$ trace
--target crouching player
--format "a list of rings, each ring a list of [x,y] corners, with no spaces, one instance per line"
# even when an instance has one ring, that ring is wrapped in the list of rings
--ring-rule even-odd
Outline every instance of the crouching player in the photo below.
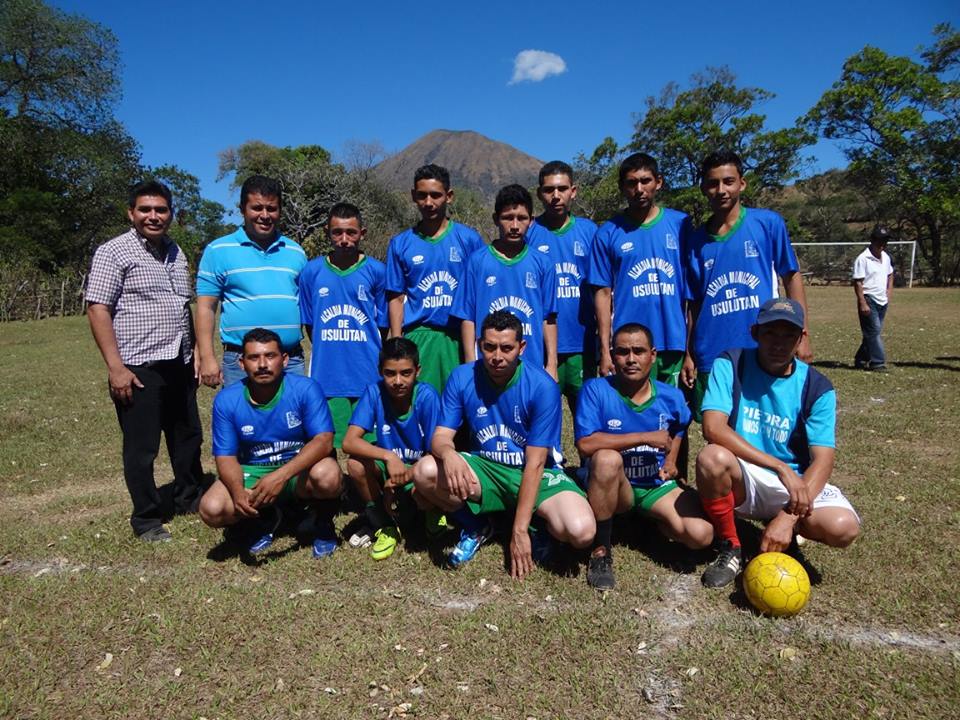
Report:
[[[624,513],[636,508],[656,521],[665,535],[693,549],[707,547],[713,540],[713,527],[704,517],[696,492],[677,485],[677,455],[691,417],[682,394],[674,387],[649,378],[658,358],[650,330],[642,324],[630,323],[620,327],[613,336],[611,351],[614,375],[588,380],[580,393],[575,420],[575,440],[579,452],[588,458],[588,499],[596,518],[597,532],[588,567],[587,582],[600,591],[615,587],[611,547],[611,531],[614,514]]]
[[[365,522],[349,541],[351,545],[361,547],[373,543],[370,554],[374,560],[384,560],[392,555],[400,538],[396,508],[396,492],[410,491],[416,465],[428,451],[439,413],[440,399],[431,385],[418,381],[420,364],[418,348],[412,340],[396,336],[385,341],[379,357],[380,382],[367,387],[354,409],[343,443],[343,449],[350,454],[347,465],[349,475],[359,495],[366,504],[364,515]],[[376,432],[376,445],[364,440],[364,434]]]
[[[828,379],[796,357],[805,337],[803,307],[795,299],[775,298],[764,303],[750,332],[758,347],[724,352],[714,362],[703,404],[703,433],[707,443],[696,459],[697,484],[703,507],[713,524],[718,541],[719,555],[703,574],[702,581],[706,587],[722,587],[734,581],[741,568],[741,548],[734,521],[735,515],[767,521],[760,545],[761,552],[786,550],[796,533],[838,548],[848,546],[859,534],[860,518],[838,488],[827,483],[834,468],[835,447],[836,394]]]
[[[515,510],[509,550],[511,575],[520,580],[533,569],[532,545],[528,530],[534,513],[542,518],[550,535],[579,549],[588,546],[595,534],[595,519],[582,491],[558,467],[561,421],[560,391],[556,383],[540,366],[520,361],[525,345],[520,319],[505,310],[491,312],[482,322],[480,340],[481,360],[459,366],[452,373],[443,392],[440,417],[432,442],[433,459],[425,457],[414,476],[416,488],[429,502],[447,512],[453,512],[463,528],[460,538],[449,558],[454,567],[469,561],[482,543],[492,535],[487,513],[505,510]],[[458,453],[454,446],[454,435],[463,423],[470,433],[471,453]],[[542,529],[536,533],[538,546],[549,539]]]
[[[316,510],[316,538],[313,543],[314,557],[331,555],[337,544],[332,520],[342,488],[341,472],[333,454],[333,424],[324,394],[319,384],[309,378],[284,372],[288,360],[277,333],[257,327],[243,337],[240,363],[246,375],[245,379],[222,390],[214,400],[212,424],[213,448],[219,477],[201,499],[199,513],[205,524],[217,528],[246,523],[253,541],[248,549],[251,554],[263,552],[272,544],[281,516],[279,501],[307,500]]]

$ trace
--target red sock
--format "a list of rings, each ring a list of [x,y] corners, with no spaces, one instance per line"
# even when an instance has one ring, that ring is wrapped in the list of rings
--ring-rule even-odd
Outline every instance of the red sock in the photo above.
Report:
[[[711,499],[701,498],[701,504],[708,518],[713,525],[716,533],[722,540],[729,540],[734,547],[740,547],[741,544],[737,535],[734,513],[735,503],[734,496],[732,492],[724,496]]]

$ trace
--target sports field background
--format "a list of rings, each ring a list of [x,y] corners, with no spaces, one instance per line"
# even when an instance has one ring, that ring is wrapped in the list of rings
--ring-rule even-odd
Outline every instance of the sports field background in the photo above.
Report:
[[[363,552],[344,548],[320,563],[285,537],[259,565],[220,552],[220,535],[190,516],[172,522],[173,543],[153,545],[136,542],[128,526],[129,502],[121,474],[119,431],[105,385],[106,374],[83,317],[2,325],[0,387],[0,717],[21,718],[565,718],[956,718],[960,700],[960,290],[919,289],[895,291],[885,334],[892,373],[868,375],[850,367],[859,338],[852,288],[808,288],[815,362],[834,381],[839,393],[839,451],[835,478],[864,518],[862,537],[845,552],[808,544],[802,550],[815,584],[810,604],[798,618],[772,621],[752,613],[739,592],[703,590],[698,576],[710,554],[691,557],[654,535],[650,525],[630,519],[619,524],[615,552],[618,590],[601,596],[586,586],[582,564],[558,573],[539,569],[521,585],[508,579],[502,546],[494,542],[459,572],[446,571],[421,544],[377,565]],[[201,412],[208,427],[212,391],[202,389]],[[160,479],[171,477],[164,456],[157,464]]]

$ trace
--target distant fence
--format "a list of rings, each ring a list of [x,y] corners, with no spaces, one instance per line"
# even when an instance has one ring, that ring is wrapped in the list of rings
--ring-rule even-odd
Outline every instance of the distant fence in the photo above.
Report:
[[[83,293],[87,272],[83,271],[63,269],[55,274],[48,274],[28,265],[0,263],[0,322],[40,319],[50,317],[82,314],[84,310]]]

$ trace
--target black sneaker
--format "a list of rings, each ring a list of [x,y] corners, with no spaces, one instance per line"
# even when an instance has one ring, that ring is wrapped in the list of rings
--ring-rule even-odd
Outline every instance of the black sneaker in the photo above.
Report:
[[[610,554],[595,556],[591,556],[588,563],[587,576],[588,585],[600,591],[613,590],[616,584],[612,557]]]
[[[142,533],[138,536],[139,540],[148,543],[171,542],[172,537],[169,531],[161,525],[158,525]]]
[[[712,588],[721,588],[733,582],[741,570],[741,548],[733,546],[730,540],[724,540],[719,544],[717,557],[706,569],[702,575],[701,581],[704,586]]]

